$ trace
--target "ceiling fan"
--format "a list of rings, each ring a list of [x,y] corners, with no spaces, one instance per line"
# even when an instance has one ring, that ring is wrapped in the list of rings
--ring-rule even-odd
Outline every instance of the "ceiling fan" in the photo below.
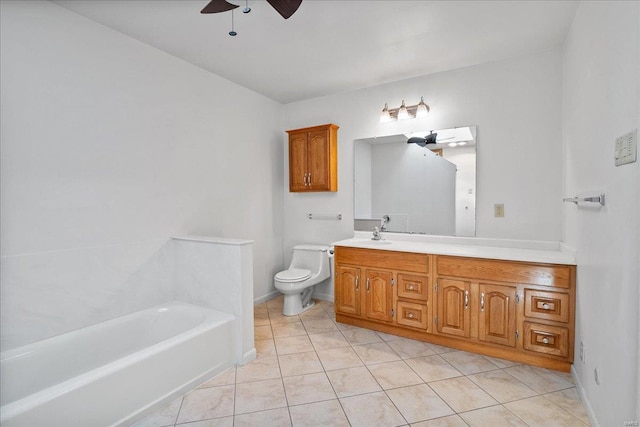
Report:
[[[433,131],[430,131],[430,134],[424,137],[412,137],[406,142],[409,143],[414,143],[422,147],[425,147],[425,145],[430,144],[436,144],[437,142],[437,133],[433,133]]]
[[[284,19],[290,18],[298,9],[302,2],[302,0],[266,0]],[[211,0],[201,11],[202,14],[210,14],[224,12],[231,10],[238,8],[239,6],[228,2],[225,0]],[[243,9],[243,13],[248,13],[252,10],[248,5],[248,1],[246,0],[245,8]],[[229,35],[234,36],[238,34],[233,29],[233,13],[232,15],[232,29],[229,33]]]

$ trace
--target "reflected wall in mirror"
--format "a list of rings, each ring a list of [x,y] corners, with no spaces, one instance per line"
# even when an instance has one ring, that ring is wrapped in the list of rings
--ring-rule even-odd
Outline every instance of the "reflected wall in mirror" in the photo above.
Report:
[[[390,232],[430,234],[435,235],[475,236],[476,182],[476,125],[455,128],[354,140],[354,176],[355,230],[370,231],[375,226]]]

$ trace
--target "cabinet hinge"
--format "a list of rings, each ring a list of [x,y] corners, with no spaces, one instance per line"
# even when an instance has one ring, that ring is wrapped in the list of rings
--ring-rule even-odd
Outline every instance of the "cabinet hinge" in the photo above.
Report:
[[[393,277],[391,280],[391,284],[392,286],[395,285],[395,280]]]
[[[434,288],[436,293],[437,291],[438,293],[438,284],[435,284]]]
[[[518,294],[517,292],[515,296],[516,304],[519,304],[521,299],[519,292]]]
[[[438,316],[435,316],[434,319],[435,324],[437,325],[438,323]]]
[[[395,315],[395,311],[393,308],[391,311],[391,316],[394,317]]]
[[[515,332],[515,339],[518,340],[519,338],[519,333],[517,329]]]

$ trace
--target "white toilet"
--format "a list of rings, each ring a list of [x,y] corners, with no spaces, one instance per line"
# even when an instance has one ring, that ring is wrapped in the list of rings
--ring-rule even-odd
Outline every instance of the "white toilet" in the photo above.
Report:
[[[284,294],[284,301],[283,314],[289,316],[296,315],[312,307],[314,303],[311,298],[313,291],[313,286],[331,277],[330,256],[332,255],[329,246],[313,245],[298,245],[293,248],[293,254],[290,266],[287,270],[277,273],[274,278],[275,288]]]

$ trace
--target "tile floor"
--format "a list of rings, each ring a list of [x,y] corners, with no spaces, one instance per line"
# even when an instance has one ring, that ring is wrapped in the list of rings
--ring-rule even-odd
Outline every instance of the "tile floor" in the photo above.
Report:
[[[185,427],[242,426],[364,426],[368,427],[405,426],[419,427],[444,426],[585,426],[589,422],[570,375],[474,354],[336,323],[332,303],[320,301],[311,309],[298,316],[288,317],[282,315],[282,297],[255,306],[255,341],[258,357],[246,366],[231,368],[136,424],[136,427],[181,426]]]

